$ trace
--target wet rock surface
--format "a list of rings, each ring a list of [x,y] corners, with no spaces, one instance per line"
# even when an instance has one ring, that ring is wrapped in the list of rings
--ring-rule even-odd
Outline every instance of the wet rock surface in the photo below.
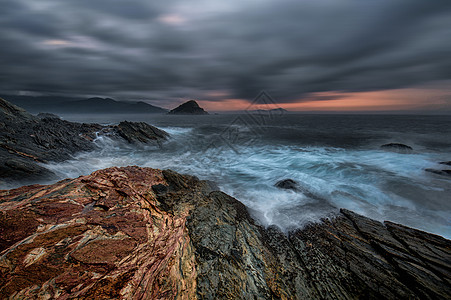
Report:
[[[407,145],[399,143],[387,143],[389,144],[380,145],[381,149],[402,153],[411,153],[413,150],[413,148]]]
[[[425,171],[436,174],[446,176],[451,176],[451,170],[445,169],[441,170],[437,169],[426,168],[428,169],[425,169]]]
[[[429,168],[425,169],[426,172],[433,173],[438,175],[447,176],[451,176],[451,169],[449,168],[451,165],[451,161],[445,161],[437,163],[440,165],[439,168]],[[443,169],[443,168],[447,168],[448,169]]]
[[[292,179],[285,179],[278,181],[275,185],[277,188],[289,190],[298,191],[299,190],[299,186],[297,182]]]
[[[144,122],[132,122],[124,121],[116,126],[112,126],[113,132],[128,142],[133,144],[140,143],[149,143],[154,141],[158,143],[163,140],[164,140],[169,136],[166,132],[148,124]]]
[[[37,116],[37,117],[42,119],[49,118],[53,118],[60,119],[60,117],[58,115],[50,113],[39,113]]]
[[[0,191],[0,298],[155,299],[407,299],[449,299],[451,282],[451,242],[441,237],[389,222],[381,223],[342,209],[335,217],[286,235],[275,227],[263,228],[250,217],[245,206],[235,199],[219,191],[209,182],[168,170],[163,171],[147,168],[127,167],[101,170],[87,176],[65,180],[49,186],[34,185],[12,190]]]
[[[42,114],[37,117],[30,114],[24,110],[0,98],[0,181],[6,181],[10,180],[28,182],[52,177],[52,172],[38,164],[50,161],[62,161],[70,158],[77,152],[94,150],[97,146],[92,142],[100,133],[131,143],[153,143],[158,145],[168,136],[165,132],[145,123],[122,122],[118,125],[110,126],[104,126],[97,124],[76,123],[63,120],[51,114]]]

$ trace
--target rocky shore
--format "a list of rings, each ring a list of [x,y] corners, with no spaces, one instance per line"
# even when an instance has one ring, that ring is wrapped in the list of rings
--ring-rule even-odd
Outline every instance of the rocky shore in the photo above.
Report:
[[[144,143],[158,145],[169,136],[165,132],[145,123],[123,122],[117,125],[107,126],[96,124],[77,123],[65,121],[52,114],[40,114],[36,116],[30,114],[24,110],[0,98],[0,183],[11,181],[26,183],[41,181],[52,178],[53,173],[40,164],[50,161],[63,161],[68,159],[78,152],[95,150],[96,146],[93,142],[98,135],[106,135],[112,138],[122,140],[128,143]]]
[[[389,222],[381,223],[343,209],[333,218],[286,235],[275,227],[263,228],[250,217],[245,206],[237,200],[220,191],[210,182],[170,171],[136,167],[102,169],[88,176],[65,180],[49,186],[36,185],[0,191],[0,298],[25,299],[314,299],[449,299],[451,294],[451,241],[438,236]]]

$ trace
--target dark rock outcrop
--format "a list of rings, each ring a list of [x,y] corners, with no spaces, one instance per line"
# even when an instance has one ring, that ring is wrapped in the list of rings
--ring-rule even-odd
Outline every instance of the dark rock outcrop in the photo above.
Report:
[[[48,186],[35,185],[0,192],[0,298],[151,299],[415,299],[447,299],[451,293],[451,242],[441,237],[389,222],[380,223],[344,209],[334,218],[285,235],[275,227],[263,228],[253,221],[243,204],[222,192],[212,190],[211,184],[191,176],[181,175],[169,170],[165,171],[136,167],[102,169],[90,175],[64,181]]]
[[[60,117],[54,114],[50,113],[40,113],[36,116],[41,119],[49,118],[53,118],[60,119]]]
[[[275,185],[277,188],[291,190],[295,191],[299,191],[299,186],[297,182],[291,179],[285,179],[277,182]]]
[[[182,104],[176,108],[167,113],[169,114],[180,115],[206,115],[209,113],[204,110],[204,109],[200,107],[196,101],[192,100],[191,100]]]
[[[133,122],[123,121],[118,125],[112,127],[114,132],[124,139],[130,143],[134,144],[139,143],[149,143],[150,141],[154,141],[158,142],[167,138],[168,134],[164,131],[159,129],[144,122]]]
[[[442,166],[437,166],[440,168],[429,168],[425,169],[426,172],[433,173],[438,175],[447,176],[451,176],[451,169],[443,169],[441,168],[446,168],[446,166],[451,166],[451,161],[444,161],[437,163],[440,165],[444,165]]]
[[[451,176],[451,169],[443,169],[441,168],[439,169],[428,168],[424,170],[427,172],[433,173],[435,174],[445,176]],[[451,161],[442,161],[444,162],[439,162],[438,164],[446,166],[451,166]]]
[[[317,203],[321,203],[322,205],[326,205],[332,207],[327,201],[326,199],[322,198],[316,194],[307,189],[306,187],[300,184],[292,179],[285,179],[277,182],[274,186],[281,189],[293,191],[297,193],[301,193],[305,196],[309,198],[317,200]]]
[[[65,121],[53,116],[45,115],[37,117],[30,114],[24,110],[0,98],[0,181],[19,180],[25,183],[37,180],[43,180],[52,176],[52,172],[37,164],[52,161],[61,161],[71,158],[73,154],[82,151],[92,151],[97,147],[92,141],[100,134],[105,134],[132,143],[153,143],[158,144],[169,135],[154,127],[144,123],[123,122],[115,126],[104,126],[97,124],[84,124]]]
[[[413,148],[407,145],[399,143],[389,143],[381,146],[380,145],[381,149],[397,152],[402,153],[412,153],[410,152],[414,149]]]
[[[426,169],[425,170],[425,171],[436,174],[441,175],[447,176],[451,176],[451,170],[444,169],[442,170],[428,168]]]

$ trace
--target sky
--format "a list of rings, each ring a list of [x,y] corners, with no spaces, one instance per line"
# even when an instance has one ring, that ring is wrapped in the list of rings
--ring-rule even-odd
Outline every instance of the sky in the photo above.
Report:
[[[0,0],[2,11],[0,17],[0,92],[4,94],[45,95],[58,95],[82,97],[98,96],[126,100],[144,100],[151,104],[171,108],[189,99],[196,99],[208,110],[230,110],[246,108],[261,91],[266,91],[278,106],[294,111],[422,111],[451,112],[451,0],[445,0],[208,0],[171,0],[159,1],[137,0]]]

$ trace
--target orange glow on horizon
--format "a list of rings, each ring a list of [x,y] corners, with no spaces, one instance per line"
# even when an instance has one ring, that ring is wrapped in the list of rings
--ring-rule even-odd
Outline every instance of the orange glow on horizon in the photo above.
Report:
[[[378,91],[346,93],[338,92],[329,92],[313,93],[309,98],[300,99],[296,102],[284,103],[277,104],[272,107],[265,107],[257,105],[249,107],[250,103],[243,99],[224,99],[220,101],[198,100],[199,104],[208,111],[237,111],[249,109],[268,109],[280,107],[290,111],[319,111],[323,112],[332,111],[386,111],[435,110],[446,110],[451,111],[451,88],[407,88],[402,89]]]
[[[249,102],[243,99],[224,99],[219,101],[201,100],[196,100],[199,104],[203,108],[208,111],[226,111],[245,110],[248,106],[249,108]]]

